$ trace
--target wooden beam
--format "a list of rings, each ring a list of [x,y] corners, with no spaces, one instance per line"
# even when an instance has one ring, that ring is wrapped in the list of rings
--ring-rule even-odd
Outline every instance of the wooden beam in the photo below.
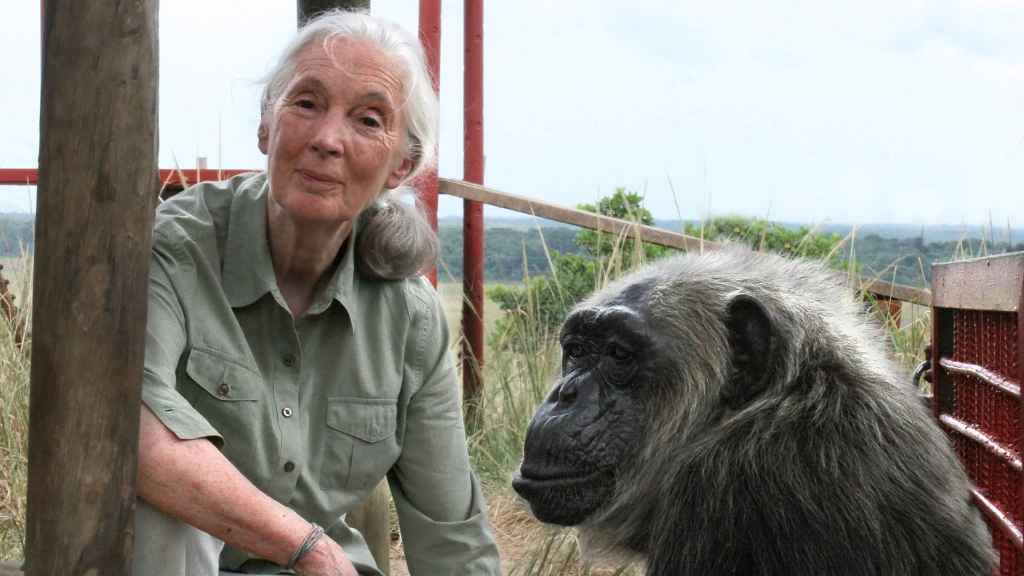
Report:
[[[441,193],[496,206],[521,213],[615,235],[625,235],[639,238],[643,241],[687,251],[715,250],[721,248],[720,244],[695,237],[620,219],[562,206],[544,201],[506,193],[464,181],[441,178],[439,189]],[[931,302],[931,293],[926,290],[870,278],[861,278],[859,289],[884,297],[929,306]]]
[[[18,565],[13,563],[0,563],[0,576],[23,576],[23,573]]]
[[[130,571],[137,467],[137,450],[150,241],[156,189],[158,61],[157,0],[135,0],[131,2],[81,2],[73,0],[48,0],[45,4],[39,182],[33,291],[30,420],[25,571],[27,576],[127,575]]]
[[[882,299],[899,301],[912,303],[924,306],[931,306],[932,302],[932,293],[928,290],[877,279],[861,277],[860,280],[861,285],[860,289],[873,294]]]
[[[479,185],[463,181],[441,178],[439,187],[441,193],[488,204],[514,211],[547,219],[616,235],[624,234],[640,238],[644,241],[684,250],[717,249],[718,245],[714,242],[702,241],[698,238],[599,214],[562,206],[540,200],[509,194]]]

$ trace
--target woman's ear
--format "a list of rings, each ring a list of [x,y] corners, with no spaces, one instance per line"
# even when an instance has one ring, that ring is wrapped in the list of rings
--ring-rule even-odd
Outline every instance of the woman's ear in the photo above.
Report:
[[[261,114],[261,117],[257,132],[259,150],[265,155],[268,153],[269,127],[265,114]]]
[[[396,167],[389,174],[385,186],[388,189],[393,189],[402,184],[411,171],[414,165],[414,160],[409,157],[403,157]]]

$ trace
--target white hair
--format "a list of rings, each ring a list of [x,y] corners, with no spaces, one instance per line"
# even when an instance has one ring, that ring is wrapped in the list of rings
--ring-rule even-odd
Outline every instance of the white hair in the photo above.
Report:
[[[335,38],[352,38],[369,40],[385,54],[398,60],[404,68],[405,102],[403,108],[406,125],[408,146],[405,152],[414,165],[403,182],[409,182],[434,163],[436,154],[439,108],[422,47],[417,38],[393,22],[363,13],[334,9],[318,15],[306,23],[283,51],[278,61],[266,77],[261,102],[261,113],[267,115],[294,75],[297,56],[308,46],[317,42],[325,43]],[[356,243],[357,268],[368,277],[384,279],[398,279],[411,277],[434,265],[438,252],[436,236],[417,202],[406,202],[401,199],[409,189],[404,185],[395,190],[382,194],[359,215]]]
[[[261,101],[261,114],[267,114],[293,77],[298,56],[307,46],[318,42],[325,43],[335,38],[368,39],[385,54],[399,61],[404,69],[405,103],[403,108],[409,145],[407,155],[415,163],[406,180],[412,179],[434,162],[437,142],[439,106],[423,50],[418,38],[391,21],[360,12],[333,9],[318,15],[302,26],[296,35],[284,49],[277,62],[264,78],[265,83]]]

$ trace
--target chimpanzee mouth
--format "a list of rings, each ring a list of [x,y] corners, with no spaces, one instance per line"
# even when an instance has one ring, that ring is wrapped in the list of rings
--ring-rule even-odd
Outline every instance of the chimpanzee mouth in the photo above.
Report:
[[[542,492],[575,489],[594,484],[602,477],[612,473],[607,469],[598,469],[582,474],[569,470],[547,470],[542,472],[528,469],[524,466],[513,477],[512,484],[517,493],[528,500]]]
[[[513,477],[512,484],[516,493],[528,503],[533,514],[542,522],[566,526],[578,525],[602,506],[609,496],[611,487],[614,483],[612,469],[598,469],[582,475],[567,471],[563,474],[553,474],[549,472],[539,477],[527,469],[522,469]]]

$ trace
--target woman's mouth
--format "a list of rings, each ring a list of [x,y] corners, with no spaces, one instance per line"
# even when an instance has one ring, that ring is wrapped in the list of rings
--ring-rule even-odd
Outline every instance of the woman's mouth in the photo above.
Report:
[[[326,174],[305,170],[297,170],[298,173],[306,185],[316,188],[329,188],[338,186],[340,182],[338,179]]]

